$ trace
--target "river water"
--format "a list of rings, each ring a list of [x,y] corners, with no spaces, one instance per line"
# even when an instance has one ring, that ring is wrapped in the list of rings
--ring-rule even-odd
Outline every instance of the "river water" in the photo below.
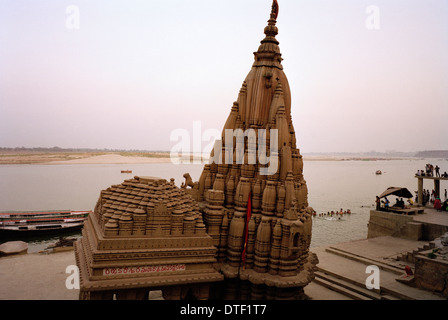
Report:
[[[309,190],[308,201],[318,214],[313,219],[313,230],[311,247],[321,246],[339,242],[365,238],[367,234],[367,225],[370,209],[374,208],[375,197],[391,186],[406,187],[414,194],[417,189],[417,179],[413,176],[417,170],[424,169],[426,163],[438,164],[442,172],[448,171],[448,161],[444,159],[407,159],[405,160],[387,160],[367,161],[357,160],[335,161],[304,161],[304,175]],[[198,180],[203,167],[203,164],[187,164],[156,163],[152,164],[66,164],[24,165],[0,165],[0,211],[13,210],[93,210],[101,190],[105,189],[114,184],[119,184],[135,175],[160,177],[167,179],[174,178],[178,187],[184,181],[183,174],[189,172],[193,179]],[[58,237],[47,239],[28,239],[30,253],[41,250]],[[320,217],[318,213],[350,209],[352,214],[343,215],[340,220],[329,220],[327,216]],[[424,188],[430,190],[434,188],[431,182],[425,182]],[[120,170],[132,170],[132,174],[122,174]],[[376,170],[382,170],[382,175],[375,175]],[[442,182],[441,189],[448,188]],[[8,239],[0,239],[1,244]],[[392,196],[391,204],[396,200]]]

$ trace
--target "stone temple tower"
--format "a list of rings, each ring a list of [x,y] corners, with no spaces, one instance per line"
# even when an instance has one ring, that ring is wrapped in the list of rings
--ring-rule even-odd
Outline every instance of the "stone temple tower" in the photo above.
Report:
[[[291,95],[288,80],[283,70],[282,57],[277,39],[278,30],[276,23],[279,8],[278,3],[274,0],[268,24],[264,30],[265,36],[254,56],[254,62],[241,88],[223,128],[222,137],[212,152],[210,164],[205,165],[198,182],[183,185],[200,204],[207,230],[218,250],[217,255],[220,271],[224,274],[225,279],[220,296],[230,299],[303,299],[303,288],[313,279],[317,257],[309,251],[311,239],[313,209],[308,206],[306,182],[304,178],[302,157],[296,143],[295,132],[291,117]]]
[[[255,54],[255,60],[232,107],[222,132],[222,139],[216,143],[211,155],[212,163],[205,165],[198,182],[193,182],[188,172],[184,175],[186,182],[179,188],[171,181],[154,177],[137,176],[102,191],[93,212],[84,225],[82,238],[75,243],[75,256],[80,278],[80,299],[148,299],[150,291],[161,290],[164,300],[191,299],[305,299],[303,288],[313,280],[317,262],[317,256],[309,251],[311,239],[313,209],[308,204],[306,183],[304,179],[302,157],[296,145],[295,133],[291,117],[291,95],[287,78],[283,70],[276,25],[279,4],[274,0],[268,24],[264,30],[265,36]]]

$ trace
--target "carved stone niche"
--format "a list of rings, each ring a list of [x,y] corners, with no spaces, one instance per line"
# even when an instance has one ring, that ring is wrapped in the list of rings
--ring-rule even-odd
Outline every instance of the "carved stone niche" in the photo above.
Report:
[[[148,226],[147,227],[147,235],[151,236],[155,236],[170,235],[171,225],[171,221],[172,217],[167,208],[165,204],[160,203],[155,205],[154,210],[149,216],[147,222]]]
[[[289,254],[290,256],[296,254],[300,251],[301,247],[301,238],[303,235],[303,223],[300,221],[298,221],[292,225],[291,226],[289,232],[290,232],[289,237]]]
[[[217,206],[221,206],[224,204],[225,194],[224,196],[224,191],[220,190],[211,189],[206,192],[206,201],[211,205]]]
[[[304,225],[300,220],[292,220],[282,219],[282,234],[283,232],[281,247],[281,253],[279,269],[279,276],[294,276],[297,274],[297,270],[299,261],[299,255],[301,248],[301,237],[303,237]]]

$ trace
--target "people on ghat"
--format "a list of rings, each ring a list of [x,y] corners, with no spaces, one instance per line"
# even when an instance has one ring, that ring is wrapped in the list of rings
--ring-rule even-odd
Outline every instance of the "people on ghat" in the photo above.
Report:
[[[384,197],[385,200],[380,201],[384,204],[384,210],[387,211],[389,210],[389,205],[390,203],[388,199],[386,198],[388,197]]]
[[[437,197],[434,202],[434,209],[438,210],[436,211],[441,211],[442,209],[442,204],[439,197]]]
[[[424,207],[428,202],[429,200],[429,190],[423,189],[422,199],[422,203]]]
[[[448,211],[448,199],[447,199],[443,202],[442,207],[442,211]]]
[[[394,207],[402,208],[406,207],[405,206],[404,202],[402,198],[398,199],[400,198],[396,198],[396,204],[395,202]]]
[[[380,211],[381,207],[381,201],[379,197],[377,195],[376,197],[376,201],[375,199],[376,205],[376,210],[379,211]]]
[[[436,194],[435,190],[433,189],[431,193],[430,202],[433,203],[435,202]]]

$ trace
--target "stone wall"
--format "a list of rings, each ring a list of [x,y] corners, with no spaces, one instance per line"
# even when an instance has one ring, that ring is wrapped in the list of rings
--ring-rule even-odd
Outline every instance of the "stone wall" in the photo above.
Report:
[[[373,238],[383,236],[391,236],[406,239],[420,241],[431,241],[448,231],[448,227],[446,226],[415,221],[412,215],[404,215],[391,212],[371,210],[370,213],[370,218],[368,224],[368,233],[367,238]]]
[[[422,240],[432,241],[432,240],[437,238],[444,234],[444,233],[448,232],[448,226],[441,225],[435,224],[425,223],[423,224],[422,233]]]
[[[368,225],[368,233],[367,238],[371,238],[383,236],[393,236],[395,237],[413,240],[421,240],[423,227],[421,223],[414,222],[412,216],[393,213],[391,212],[370,210],[370,217]]]
[[[426,251],[419,254],[415,257],[415,273],[414,278],[416,287],[428,290],[439,293],[448,298],[448,261],[440,259],[430,259],[427,255],[430,251]]]

